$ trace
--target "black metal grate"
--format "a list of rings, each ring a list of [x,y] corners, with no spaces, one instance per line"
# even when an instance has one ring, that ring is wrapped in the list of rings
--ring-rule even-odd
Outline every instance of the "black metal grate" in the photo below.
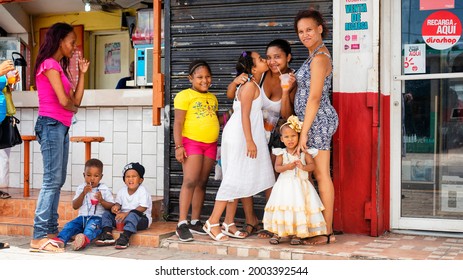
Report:
[[[195,59],[204,59],[211,65],[213,77],[213,84],[210,91],[218,96],[220,111],[225,111],[232,106],[232,101],[227,99],[225,94],[227,86],[235,76],[235,63],[241,52],[245,50],[256,50],[264,57],[266,44],[275,39],[280,38],[288,40],[291,44],[293,56],[291,67],[297,69],[307,57],[307,49],[299,42],[293,26],[293,20],[298,11],[312,7],[319,10],[324,16],[329,29],[332,30],[332,1],[323,0],[313,1],[295,1],[291,0],[281,1],[258,0],[246,1],[234,0],[230,1],[222,0],[198,0],[178,1],[165,1],[166,26],[171,28],[165,28],[166,50],[166,109],[165,116],[168,120],[165,133],[166,152],[165,157],[165,202],[168,219],[177,220],[179,210],[179,194],[182,182],[182,167],[175,159],[173,137],[173,97],[180,91],[191,86],[187,77],[189,63]],[[211,172],[207,185],[207,193],[202,213],[206,218],[212,211],[216,192],[220,184]],[[255,209],[258,217],[262,217],[265,199],[262,193],[254,197]],[[332,46],[331,33],[329,38],[325,39],[325,43],[330,50]],[[236,220],[241,221],[244,216],[239,207]]]

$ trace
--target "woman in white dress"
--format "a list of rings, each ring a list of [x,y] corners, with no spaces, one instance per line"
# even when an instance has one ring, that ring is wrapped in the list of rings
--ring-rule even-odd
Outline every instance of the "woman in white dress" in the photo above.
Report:
[[[271,148],[284,148],[283,144],[280,140],[279,125],[283,124],[289,116],[293,115],[293,106],[296,87],[288,88],[282,86],[280,78],[281,74],[287,74],[295,72],[288,66],[292,58],[291,47],[290,43],[286,40],[282,39],[274,39],[266,47],[266,55],[269,68],[262,76],[260,81],[253,79],[259,83],[262,90],[264,126],[266,133],[270,155],[272,160],[272,166],[274,165],[276,156],[271,154]],[[235,78],[227,87],[227,97],[232,100],[235,96],[237,87],[245,83],[249,78],[246,73],[242,73]],[[251,217],[255,216],[254,212],[253,199],[251,197],[240,200],[246,217]],[[247,220],[242,230],[248,236],[258,231],[260,228],[258,220]],[[261,230],[257,233],[259,238],[269,238],[274,235],[266,230]],[[265,197],[267,201],[273,188],[268,188],[265,192]],[[289,78],[295,80],[294,75]],[[279,173],[275,173],[276,178]]]
[[[241,86],[237,92],[233,105],[234,112],[224,129],[222,136],[222,143],[221,150],[223,178],[217,194],[213,211],[203,228],[214,240],[221,241],[227,240],[229,236],[244,238],[244,234],[238,231],[234,223],[234,218],[236,211],[238,199],[252,196],[272,186],[275,180],[270,157],[267,147],[263,122],[262,107],[262,95],[261,90],[257,83],[250,81]],[[241,54],[236,67],[238,74],[245,72],[249,75],[253,75],[258,81],[268,68],[266,61],[256,52],[245,51]],[[222,230],[219,221],[228,203],[228,207]],[[253,221],[258,218],[254,217],[246,217],[247,221]]]

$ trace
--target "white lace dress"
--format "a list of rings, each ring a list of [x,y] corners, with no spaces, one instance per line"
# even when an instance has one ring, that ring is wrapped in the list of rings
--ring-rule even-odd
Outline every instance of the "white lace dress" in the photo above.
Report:
[[[241,109],[241,104],[239,100],[240,89],[238,89],[233,104],[233,108],[234,112],[225,127],[222,134],[221,149],[221,158],[223,177],[222,181],[217,193],[216,200],[231,200],[245,197],[249,197],[261,192],[268,188],[272,187],[275,182],[275,178],[268,149],[264,131],[262,108],[262,89],[260,96],[253,101],[250,115],[251,131],[254,142],[257,147],[257,157],[253,159],[246,156],[247,150],[246,142],[242,126]]]
[[[310,237],[327,233],[325,220],[322,214],[324,207],[315,189],[308,179],[308,172],[296,168],[280,173],[277,181],[274,186],[270,197],[265,207],[263,219],[264,229],[283,237],[293,235],[302,238]],[[300,156],[290,154],[284,149],[276,148],[271,152],[278,156],[283,156],[283,164],[287,164],[295,161],[301,158],[301,162],[305,165],[305,161],[304,156]]]

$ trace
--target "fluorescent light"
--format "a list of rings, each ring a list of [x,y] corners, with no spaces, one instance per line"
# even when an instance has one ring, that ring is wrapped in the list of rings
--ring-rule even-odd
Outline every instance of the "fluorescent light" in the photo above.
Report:
[[[88,12],[92,9],[91,8],[90,3],[86,2],[88,3],[85,3],[85,11]]]

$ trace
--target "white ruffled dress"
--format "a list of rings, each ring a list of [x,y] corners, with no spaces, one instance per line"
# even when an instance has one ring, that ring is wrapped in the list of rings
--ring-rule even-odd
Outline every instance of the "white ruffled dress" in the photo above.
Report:
[[[265,207],[263,219],[264,229],[276,234],[282,237],[294,235],[301,238],[305,238],[323,234],[327,234],[326,225],[322,212],[324,207],[315,189],[308,179],[308,172],[296,168],[280,173],[277,181],[274,186],[270,197]],[[283,156],[283,164],[287,164],[298,160],[299,156],[288,153],[286,149],[275,148],[272,152],[278,156]],[[305,159],[302,153],[300,157],[301,162],[305,165]]]

